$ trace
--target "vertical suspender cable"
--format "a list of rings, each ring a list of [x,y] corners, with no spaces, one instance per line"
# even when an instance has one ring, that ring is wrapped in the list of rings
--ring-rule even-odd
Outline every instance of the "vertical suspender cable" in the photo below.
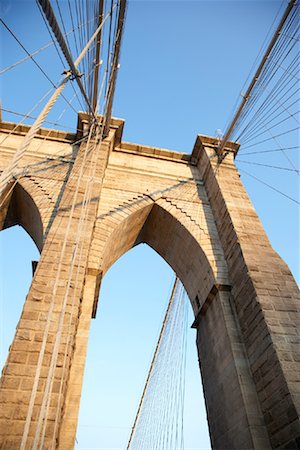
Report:
[[[95,115],[94,115],[90,101],[86,93],[80,78],[80,75],[75,64],[74,63],[73,58],[69,50],[65,39],[62,33],[54,12],[50,2],[50,0],[38,0],[38,1],[53,32],[67,61],[72,73],[87,104],[90,112],[94,117],[95,120],[97,120]]]
[[[93,89],[92,104],[92,109],[95,115],[96,113],[97,102],[98,86],[99,71],[100,59],[100,55],[101,37],[101,33],[100,31],[97,37],[96,48],[95,60],[94,75]],[[102,23],[103,14],[104,0],[99,0],[98,9],[98,26]]]
[[[12,172],[21,158],[24,153],[27,149],[49,113],[71,76],[70,71],[61,82],[43,109],[39,115],[30,129],[25,136],[21,145],[18,149],[14,155],[12,160],[7,170],[3,171],[0,178],[0,195],[4,190],[6,185],[9,181],[11,177]],[[77,67],[84,57],[92,43],[98,35],[107,19],[108,19],[111,13],[108,13],[103,20],[78,57],[73,64]]]
[[[128,444],[126,450],[129,450],[136,428],[139,417],[146,393],[157,356],[162,340],[166,326],[170,311],[173,303],[174,297],[178,282],[178,278],[176,277],[172,290],[171,296],[168,305],[164,320],[162,326],[158,340],[152,360],[143,391],[138,408],[130,436]]]
[[[37,390],[38,382],[42,366],[42,363],[45,347],[47,335],[47,330],[45,330],[43,342],[43,348],[40,353],[38,361],[34,384],[29,405],[28,411],[27,415],[24,429],[22,439],[20,450],[25,450],[27,442],[27,439],[29,431],[35,399],[36,394]],[[110,15],[110,13],[106,15],[106,16],[102,23],[98,28],[79,56],[75,62],[75,65],[79,64],[84,55],[102,27],[103,25]],[[51,307],[48,316],[49,321],[52,313]],[[72,208],[74,208],[75,204],[72,204]],[[86,149],[85,154],[86,158],[87,151]],[[90,133],[90,135],[92,131],[92,127]],[[64,241],[64,242],[66,246],[66,241]],[[68,233],[66,231],[66,236]],[[81,176],[78,178],[81,179]],[[72,216],[72,212],[70,216]],[[51,306],[53,307],[53,303]],[[80,169],[83,170],[83,168]]]
[[[126,9],[126,0],[120,0],[120,6],[118,18],[116,43],[115,41],[112,72],[110,78],[110,88],[108,94],[106,113],[106,118],[104,128],[104,137],[107,136],[109,129],[111,120],[113,99],[114,97],[115,87],[117,75],[118,68],[118,64],[120,52],[122,38],[124,25]]]

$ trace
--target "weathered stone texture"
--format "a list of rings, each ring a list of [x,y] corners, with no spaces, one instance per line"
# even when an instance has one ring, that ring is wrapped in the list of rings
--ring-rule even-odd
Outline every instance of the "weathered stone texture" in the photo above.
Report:
[[[296,448],[299,443],[300,360],[299,341],[300,306],[297,287],[287,267],[271,247],[237,173],[231,152],[218,167],[214,151],[216,143],[212,138],[198,137],[192,156],[165,150],[121,142],[123,122],[115,119],[109,135],[101,144],[92,141],[93,151],[87,152],[85,144],[74,145],[77,136],[42,130],[21,161],[17,179],[9,183],[2,199],[1,226],[6,227],[19,223],[27,230],[42,251],[2,376],[0,388],[0,449],[31,448],[37,441],[44,448],[72,449],[74,445],[91,316],[95,317],[101,279],[112,264],[123,254],[135,245],[145,242],[160,254],[176,272],[187,290],[195,315],[194,325],[197,329],[197,344],[213,448],[239,449]],[[14,128],[13,124],[0,123],[1,169],[5,168],[26,131],[26,126]],[[227,150],[234,151],[234,143]],[[78,126],[82,128],[82,115]]]

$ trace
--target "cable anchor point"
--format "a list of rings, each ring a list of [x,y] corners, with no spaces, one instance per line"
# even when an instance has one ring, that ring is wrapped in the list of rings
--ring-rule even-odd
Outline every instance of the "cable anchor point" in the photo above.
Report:
[[[79,72],[78,70],[75,74],[73,74],[75,73],[70,70],[65,69],[62,74],[62,75],[69,76],[70,76],[70,80],[72,81],[78,78],[81,78],[84,74]]]

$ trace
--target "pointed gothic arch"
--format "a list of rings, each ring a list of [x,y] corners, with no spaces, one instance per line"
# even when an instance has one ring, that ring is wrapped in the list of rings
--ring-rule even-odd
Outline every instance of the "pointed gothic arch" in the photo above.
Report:
[[[9,196],[9,200],[5,206],[5,215],[3,219],[3,223],[2,230],[17,225],[22,226],[27,233],[28,233],[35,243],[40,253],[43,247],[43,225],[40,212],[33,198],[19,181],[14,187]]]
[[[38,179],[33,170],[22,179],[22,186],[33,199],[40,213],[45,231],[45,244],[10,351],[11,359],[5,367],[1,390],[9,401],[1,403],[6,419],[0,423],[0,441],[6,447],[19,447],[21,442],[31,442],[30,429],[34,431],[37,440],[61,449],[72,449],[74,444],[90,323],[101,276],[120,255],[138,243],[145,242],[157,251],[175,270],[185,285],[196,314],[197,346],[203,381],[213,448],[278,448],[280,442],[292,446],[300,435],[294,424],[299,418],[299,406],[294,395],[298,391],[286,355],[292,359],[296,345],[294,335],[299,307],[297,303],[298,289],[286,267],[272,249],[241,182],[233,160],[234,152],[229,146],[227,158],[220,167],[215,158],[216,141],[212,138],[198,137],[191,157],[162,149],[149,148],[120,142],[120,134],[113,128],[110,135],[97,150],[96,177],[91,186],[91,200],[85,208],[83,200],[89,178],[89,162],[81,166],[86,148],[84,142],[80,147],[69,176],[65,178],[67,167],[56,172],[56,166]],[[38,241],[32,222],[22,215],[26,209],[17,210],[17,200],[12,202],[6,225],[22,223]],[[74,249],[78,245],[76,232],[84,211],[86,219],[82,232],[81,248],[74,258]],[[52,404],[55,409],[55,426],[47,408],[41,407],[37,387],[42,383],[43,404]],[[284,403],[291,413],[289,420],[275,414]],[[62,395],[58,397],[50,388],[54,380]],[[25,402],[23,392],[35,383],[28,398]],[[57,154],[56,143],[49,150],[50,158]],[[283,312],[289,315],[290,324],[281,318]],[[21,354],[23,362],[13,363]],[[72,216],[69,208],[75,201]],[[39,419],[37,423],[34,407],[38,412]],[[29,211],[35,210],[29,200]],[[83,168],[84,177],[77,178]],[[19,422],[17,428],[14,420],[17,416]],[[45,435],[41,429],[44,420]],[[21,201],[25,194],[20,190]],[[285,348],[279,346],[284,340]]]
[[[133,247],[141,243],[146,243],[165,260],[181,280],[189,296],[195,315],[197,315],[201,303],[202,305],[212,286],[220,282],[219,275],[220,271],[214,270],[213,265],[220,265],[212,255],[207,256],[191,230],[188,221],[176,216],[176,212],[167,211],[164,200],[154,202],[149,199],[140,204],[136,204],[133,211],[128,209],[126,218],[119,216],[119,222],[116,222],[116,214],[107,215],[107,220],[101,223],[101,229],[110,231],[104,245],[103,256],[100,269],[103,274],[124,254]],[[223,269],[226,273],[225,261],[222,261]],[[208,236],[203,236],[203,241],[208,240]]]

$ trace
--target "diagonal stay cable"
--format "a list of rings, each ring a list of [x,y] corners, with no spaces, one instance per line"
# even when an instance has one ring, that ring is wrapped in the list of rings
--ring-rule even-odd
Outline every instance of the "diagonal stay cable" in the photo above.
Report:
[[[30,58],[38,68],[52,85],[55,89],[57,87],[52,81],[50,78],[41,66],[33,57],[28,51],[22,43],[8,25],[4,22],[2,18],[0,16],[0,21],[7,30],[11,35],[17,42],[24,51]]]
[[[264,92],[264,86],[271,82],[275,75],[278,69],[273,70],[269,77],[261,77],[253,90],[251,97],[247,103],[244,112],[239,119],[237,126],[235,126],[235,136],[237,133],[237,129],[241,127],[240,123],[243,122],[244,124],[246,118],[254,107],[255,104],[259,102],[260,98]],[[243,136],[247,135],[252,130],[256,128],[255,123],[260,115],[264,116],[272,113],[273,107],[272,105],[268,112],[267,109],[272,104],[272,100],[267,96],[262,102],[260,106],[250,120],[242,130],[238,134],[236,138],[238,140]],[[286,92],[282,95],[283,90],[288,88],[288,86],[292,80],[292,79],[287,80],[286,74],[282,74],[282,76],[276,81],[271,90],[272,94],[279,94],[281,98],[285,98]],[[288,68],[292,69],[294,65],[296,68],[297,59],[297,55],[290,64]],[[269,71],[271,70],[270,63],[267,70]],[[286,56],[281,61],[282,63]],[[298,82],[294,82],[294,85]]]
[[[56,90],[57,87],[41,66],[32,55],[26,48],[11,29],[3,20],[4,19],[0,18],[0,21],[21,47],[28,56],[38,68],[45,77]],[[68,103],[68,101],[66,97],[62,94],[62,98]],[[77,114],[77,112],[72,106],[73,111]]]
[[[242,136],[247,135],[251,129],[255,128],[254,122],[258,120],[258,117],[262,115],[264,117],[272,114],[274,109],[274,105],[272,106],[271,98],[267,97],[261,103],[254,115],[243,129],[243,130],[239,132],[237,139]],[[288,88],[292,79],[287,80],[285,75],[283,74],[273,85],[271,89],[272,94],[280,95],[281,99],[285,97],[286,93],[282,94],[283,90],[289,89],[289,93],[294,85],[295,86],[298,82],[294,82],[293,86]],[[289,65],[289,69],[293,70],[294,66],[297,67],[298,63],[298,54]],[[263,87],[261,82],[258,86],[260,95],[264,93]],[[245,122],[245,116],[241,119]],[[253,110],[253,101],[251,107]],[[259,100],[257,98],[256,104]],[[237,134],[236,130],[234,134]],[[287,99],[284,101],[287,102]],[[257,93],[256,96],[258,98]]]
[[[74,63],[73,58],[70,52],[64,37],[62,33],[54,12],[51,5],[50,0],[38,0],[38,1],[53,32],[68,63],[72,73],[87,104],[90,112],[93,116],[95,121],[97,122],[97,118],[94,113],[91,106],[90,101],[86,93],[82,83],[80,79],[80,74],[77,69],[76,65]]]
[[[251,118],[251,113],[256,103],[259,103],[264,92],[264,86],[269,85],[273,81],[274,83],[271,91],[273,95],[278,95],[283,99],[289,92],[288,85],[293,79],[287,80],[288,76],[286,70],[281,76],[277,73],[280,69],[278,65],[283,63],[294,49],[296,45],[290,39],[289,43],[287,39],[280,36],[279,40],[270,55],[265,67],[260,75],[258,82],[254,88],[250,98],[234,129],[235,139],[240,141],[240,137],[256,131],[257,126],[258,116],[269,116],[274,109],[274,103],[271,97],[267,96],[253,116]],[[293,33],[297,33],[297,13],[296,6],[289,22],[286,26],[286,28],[296,28]],[[296,55],[290,63],[287,69],[290,72],[297,68],[298,62],[298,55]],[[237,131],[245,122],[245,118],[250,115],[250,119],[244,128],[237,135]],[[279,79],[273,78],[279,75]],[[285,92],[282,97],[283,88]],[[277,111],[276,104],[275,106],[275,112]]]
[[[271,153],[276,152],[280,152],[283,150],[280,148],[272,148],[274,149],[269,149],[257,151],[251,152],[243,152],[243,149],[238,153],[243,155],[242,156],[257,154]],[[293,146],[289,147],[284,147],[284,150],[291,150],[300,149],[300,146]]]
[[[293,81],[290,77],[290,79],[283,75],[278,81],[271,89],[271,90],[267,88],[267,84],[259,84],[261,93],[267,95],[267,96],[259,108],[243,130],[239,134],[238,138],[239,142],[241,137],[248,139],[248,136],[256,132],[257,130],[257,125],[261,120],[261,118],[266,118],[272,117],[273,114],[278,112],[277,104],[281,105],[281,110],[284,110],[290,117],[291,114],[288,108],[293,105],[285,106],[290,99],[299,91],[299,85],[298,81]],[[298,86],[295,91],[291,90],[295,87],[293,86]],[[295,60],[296,65],[297,64],[298,60]],[[290,85],[291,81],[294,84]],[[288,98],[285,97],[288,95]]]
[[[154,354],[152,360],[146,381],[142,395],[140,401],[134,422],[132,429],[127,446],[127,450],[131,449],[130,448],[133,437],[136,430],[136,427],[144,400],[147,390],[151,376],[160,347],[166,326],[171,308],[172,304],[173,304],[174,298],[175,293],[178,282],[178,278],[176,278],[172,291],[170,299],[165,316],[158,340]]]
[[[51,370],[49,369],[47,380],[47,393],[45,390],[45,395],[43,399],[43,407],[39,419],[39,429],[35,436],[34,449],[38,448],[41,450],[43,448],[43,442],[45,434],[48,411],[50,399],[49,392],[50,394],[53,380],[54,370],[56,366],[57,351],[62,331],[61,327],[59,325],[59,331],[56,336],[55,340],[56,346],[51,359]],[[80,221],[77,228],[78,236],[76,239],[76,244],[72,258],[72,264],[74,268],[75,254],[79,254],[79,259],[81,257],[80,245],[83,243],[79,236],[84,227],[84,223],[87,211],[85,207],[81,209]],[[90,198],[90,193],[91,185],[88,185],[84,194],[84,205],[88,205]],[[64,306],[69,296],[68,294],[70,287],[71,278],[73,271],[72,267],[69,272],[69,279],[67,285],[67,290],[64,299]],[[91,171],[92,169],[91,180],[93,180],[97,164],[95,164],[92,158],[89,164]],[[60,322],[62,325],[65,312],[65,305],[61,312]],[[89,139],[91,136],[92,130],[95,125],[94,123],[90,130],[90,134]],[[103,134],[103,125],[101,128],[102,137],[99,139],[102,140]],[[86,156],[89,145],[87,144],[85,152]],[[97,132],[100,133],[99,127],[96,127]],[[24,437],[24,442],[26,442],[27,437]],[[84,164],[81,164],[81,171]],[[79,225],[82,221],[83,226]],[[28,424],[30,420],[28,416]],[[78,266],[79,269],[80,264]]]
[[[48,23],[44,16],[42,9],[39,3],[38,4],[38,0],[36,0],[36,2],[42,18],[44,22],[50,37],[51,38],[56,51],[59,58],[63,67],[65,67],[65,64],[58,46],[56,39],[55,39]],[[71,84],[71,86],[73,90],[77,97],[79,105],[84,112],[84,107],[82,104],[81,99],[78,94],[73,84]]]
[[[269,138],[262,140],[258,142],[256,142],[250,145],[243,147],[243,149],[247,149],[253,147],[257,145],[271,140],[277,137],[279,137],[295,131],[299,130],[299,127],[295,127],[295,128],[290,129],[284,132],[278,134]]]
[[[253,165],[265,167],[269,168],[282,170],[286,171],[295,172],[299,174],[299,170],[297,169],[290,168],[278,166],[270,165],[256,162],[252,161],[246,161],[238,159],[236,161],[239,163],[241,163]]]
[[[72,74],[69,71],[60,83],[58,87],[49,100],[43,109],[40,113],[35,122],[25,136],[20,146],[14,155],[9,166],[3,171],[0,177],[0,194],[4,190],[6,185],[11,177],[13,171],[16,167],[18,162],[22,156],[29,146],[32,140],[41,126],[50,111],[70,78]],[[89,41],[79,55],[74,63],[75,67],[77,67],[84,57],[90,46],[93,42],[104,25],[111,13],[108,13]]]
[[[110,88],[108,92],[107,98],[106,119],[104,130],[104,136],[106,136],[108,132],[110,124],[112,112],[112,108],[115,89],[117,76],[117,72],[119,67],[118,62],[119,61],[121,45],[125,18],[127,2],[126,0],[120,0],[119,14],[118,14],[116,34],[115,36],[114,53],[113,57],[112,68],[110,76]]]
[[[5,108],[2,108],[1,111],[4,112],[18,116],[27,118],[32,120],[36,120],[37,117],[29,114],[25,114],[20,112]],[[60,123],[59,125],[60,129],[62,128],[67,130],[70,131],[70,127],[71,126]],[[45,125],[46,123],[50,125],[56,125],[56,122],[46,120],[44,121]],[[80,130],[79,129],[74,127],[75,128],[71,128],[76,132]],[[72,98],[72,100],[70,102],[74,100]]]
[[[252,178],[264,185],[268,187],[278,193],[292,201],[300,205],[300,202],[297,200],[291,197],[273,186],[267,183],[253,175],[243,169],[240,168],[239,170],[247,175]]]
[[[297,1],[295,0],[291,0],[288,5],[280,22],[267,49],[257,70],[247,90],[245,95],[242,100],[240,105],[224,137],[218,150],[218,154],[223,156],[225,146],[231,135],[236,123],[244,108],[248,100],[260,74],[261,73],[276,42],[284,25]]]
[[[23,118],[17,123],[16,123],[10,131],[0,142],[0,146],[2,146],[5,141],[18,129],[19,125],[22,125],[25,121],[26,119],[31,118],[31,113],[33,113],[40,104],[53,92],[53,88],[51,88],[42,96],[34,106],[30,109],[28,113],[22,115]],[[36,118],[33,120],[37,120]],[[1,180],[1,176],[0,178]]]

